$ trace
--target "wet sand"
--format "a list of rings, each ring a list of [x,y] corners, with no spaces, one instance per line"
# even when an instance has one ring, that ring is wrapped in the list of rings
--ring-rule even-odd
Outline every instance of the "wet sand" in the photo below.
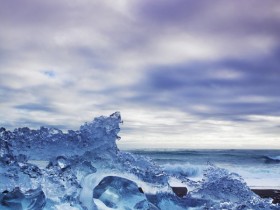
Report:
[[[254,193],[258,195],[262,198],[271,198],[273,199],[273,203],[280,203],[280,190],[272,189],[251,189]],[[173,192],[179,197],[184,197],[187,193],[188,191],[186,187],[172,187]],[[140,187],[139,190],[142,193],[144,193],[142,189]]]
[[[263,198],[271,198],[273,199],[273,203],[280,203],[280,190],[270,189],[252,189],[252,191],[258,195]]]
[[[273,203],[280,203],[280,190],[270,189],[253,189],[251,190],[262,198],[271,198],[273,199]],[[172,187],[173,192],[178,196],[181,197],[185,196],[187,193],[187,188],[185,187]]]

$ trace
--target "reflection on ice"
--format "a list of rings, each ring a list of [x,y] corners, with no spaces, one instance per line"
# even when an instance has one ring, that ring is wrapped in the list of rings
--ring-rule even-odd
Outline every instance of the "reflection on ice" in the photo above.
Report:
[[[14,190],[10,192],[6,191],[2,192],[0,196],[1,209],[14,209],[18,210],[31,209],[42,209],[45,205],[45,196],[42,190],[41,189],[29,190],[23,193],[19,188],[15,188]]]
[[[139,191],[139,188],[136,183],[130,180],[121,177],[113,176],[108,176],[103,178],[101,182],[93,189],[93,198],[101,200],[106,206],[111,208],[118,209],[153,209],[151,208],[158,209],[148,202],[145,195]]]

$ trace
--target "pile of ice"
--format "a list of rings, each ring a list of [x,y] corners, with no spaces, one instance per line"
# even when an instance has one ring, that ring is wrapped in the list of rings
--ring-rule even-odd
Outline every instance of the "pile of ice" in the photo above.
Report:
[[[90,123],[86,123],[77,131],[69,131],[65,133],[57,129],[41,127],[38,131],[27,128],[19,128],[11,132],[4,128],[0,128],[0,209],[21,210],[19,209],[39,210],[43,209],[48,210],[64,209],[71,210],[116,209],[122,210],[137,209],[151,210],[159,209],[279,209],[279,206],[273,205],[270,200],[261,199],[248,188],[240,176],[211,165],[205,172],[204,177],[201,181],[195,182],[188,179],[187,175],[181,174],[173,174],[161,168],[147,158],[119,151],[115,141],[121,138],[117,135],[120,129],[121,118],[119,113],[117,112],[108,117],[97,117]],[[176,196],[169,185],[171,179],[178,179],[183,186],[187,186],[189,191],[187,195],[183,197]]]

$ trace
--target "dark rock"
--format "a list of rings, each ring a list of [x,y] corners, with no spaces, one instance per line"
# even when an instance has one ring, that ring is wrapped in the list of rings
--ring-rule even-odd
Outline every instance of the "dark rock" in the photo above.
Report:
[[[172,187],[172,191],[179,197],[183,197],[186,196],[188,191],[186,187]]]
[[[251,190],[262,198],[272,198],[274,204],[279,203],[280,205],[280,190],[268,189],[253,189]]]

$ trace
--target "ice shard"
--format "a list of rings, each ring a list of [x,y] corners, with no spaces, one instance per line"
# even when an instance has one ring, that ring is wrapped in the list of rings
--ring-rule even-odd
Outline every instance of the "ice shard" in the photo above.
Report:
[[[103,178],[101,182],[93,189],[93,198],[101,200],[106,206],[115,209],[139,209],[146,210],[150,209],[150,210],[154,209],[158,209],[148,202],[145,195],[139,191],[139,188],[136,183],[130,180],[121,177],[113,176],[108,176]]]

